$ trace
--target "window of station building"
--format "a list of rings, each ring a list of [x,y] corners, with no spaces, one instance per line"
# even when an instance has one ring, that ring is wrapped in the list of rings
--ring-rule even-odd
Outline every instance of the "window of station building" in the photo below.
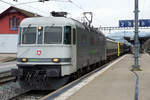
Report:
[[[17,30],[18,27],[20,22],[20,18],[15,16],[13,16],[9,18],[9,28],[12,30]]]
[[[64,44],[71,44],[71,26],[65,26],[64,29]]]

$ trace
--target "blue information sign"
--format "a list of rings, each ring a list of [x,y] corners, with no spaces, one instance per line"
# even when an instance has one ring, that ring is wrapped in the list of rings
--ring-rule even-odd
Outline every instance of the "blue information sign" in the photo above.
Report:
[[[120,20],[119,23],[119,27],[133,27],[135,25],[133,23],[135,22],[132,20]]]
[[[150,27],[150,19],[141,19],[143,20],[139,20],[139,26],[142,27]]]
[[[119,20],[119,27],[134,27],[134,20]],[[142,27],[150,27],[150,19],[140,19],[139,22],[139,26]]]

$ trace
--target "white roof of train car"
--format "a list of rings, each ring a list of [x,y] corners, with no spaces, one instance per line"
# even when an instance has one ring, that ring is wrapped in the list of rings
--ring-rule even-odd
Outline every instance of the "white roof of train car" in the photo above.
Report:
[[[30,24],[30,27],[35,26],[33,27],[38,26],[67,26],[68,25],[75,26],[85,29],[90,28],[88,26],[84,25],[78,21],[74,19],[70,18],[60,17],[29,17],[31,18],[26,18],[21,22],[20,27],[28,27]],[[98,33],[104,35],[102,32],[98,31],[97,30]]]
[[[42,26],[40,25],[45,26],[59,26],[57,25],[61,26],[60,25],[64,26],[69,25],[74,25],[78,26],[82,28],[85,28],[83,25],[78,22],[76,22],[73,20],[69,18],[61,17],[33,17],[31,18],[27,18],[25,19],[21,22],[20,27],[26,27],[31,24],[31,26]]]

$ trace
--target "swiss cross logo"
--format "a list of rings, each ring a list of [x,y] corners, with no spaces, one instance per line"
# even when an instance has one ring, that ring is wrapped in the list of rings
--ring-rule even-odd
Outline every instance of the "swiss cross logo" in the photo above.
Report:
[[[37,50],[36,54],[37,52],[37,56],[38,54],[40,56],[42,52],[41,50]]]

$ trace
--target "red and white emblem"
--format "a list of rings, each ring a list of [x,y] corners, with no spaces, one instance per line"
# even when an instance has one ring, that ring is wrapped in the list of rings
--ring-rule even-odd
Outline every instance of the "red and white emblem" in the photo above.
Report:
[[[36,54],[37,52],[37,56],[38,54],[40,56],[42,52],[41,50],[37,50]]]

